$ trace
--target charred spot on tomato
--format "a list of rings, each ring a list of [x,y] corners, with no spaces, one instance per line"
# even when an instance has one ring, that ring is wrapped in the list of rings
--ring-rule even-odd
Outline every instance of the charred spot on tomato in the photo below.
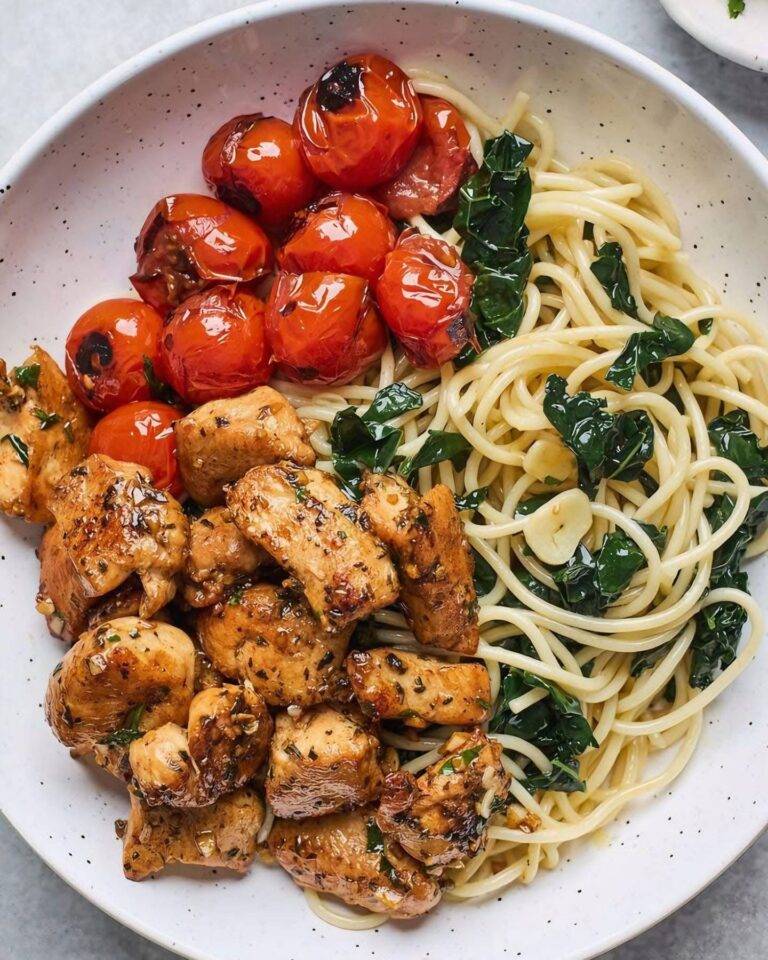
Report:
[[[151,249],[155,242],[160,231],[166,222],[165,216],[159,211],[155,216],[151,224],[137,236],[134,242],[134,249],[137,257],[143,256]]]
[[[252,216],[257,217],[261,213],[262,205],[251,192],[235,183],[231,185],[224,185],[218,186],[216,191],[218,198],[224,202],[229,204],[246,212]]]
[[[283,317],[291,315],[295,310],[297,305],[296,301],[289,301],[280,307],[278,312]]]
[[[317,86],[317,104],[324,111],[335,112],[353,102],[361,96],[361,90],[360,79],[363,71],[361,66],[350,64],[347,60],[342,60],[321,76]]]
[[[78,372],[91,377],[96,376],[102,370],[111,364],[113,357],[113,352],[111,344],[107,336],[95,330],[85,336],[77,350],[75,360],[75,365]]]

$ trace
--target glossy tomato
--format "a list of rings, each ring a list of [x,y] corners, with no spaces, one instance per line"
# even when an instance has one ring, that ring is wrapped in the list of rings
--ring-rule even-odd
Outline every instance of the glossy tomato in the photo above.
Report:
[[[74,393],[87,406],[95,411],[106,412],[130,401],[149,398],[151,394],[147,374],[150,363],[153,369],[158,361],[162,323],[160,315],[149,305],[139,300],[122,298],[106,300],[93,306],[80,317],[71,330],[66,341],[65,364],[68,381]]]
[[[252,215],[268,230],[278,230],[286,226],[292,214],[309,203],[317,192],[318,184],[304,157],[298,136],[290,124],[283,120],[258,114],[234,117],[213,134],[205,148],[202,162],[203,174],[220,199]]]
[[[115,409],[100,420],[93,430],[90,438],[89,453],[103,454],[116,460],[136,463],[147,467],[151,472],[154,485],[161,489],[167,489],[174,495],[178,495],[182,490],[177,459],[175,434],[173,424],[182,414],[174,407],[167,404],[153,401],[136,401]]]
[[[352,274],[374,282],[382,272],[386,255],[395,246],[396,234],[394,225],[381,205],[366,197],[341,193],[333,193],[318,201],[298,217],[292,233],[278,252],[278,261],[281,268],[293,272],[323,271]]]
[[[387,256],[385,268],[376,288],[378,303],[384,320],[401,344],[411,363],[418,367],[436,367],[456,357],[466,344],[475,344],[473,327],[469,311],[474,276],[461,259],[456,248],[439,239],[420,235],[417,231],[408,230],[402,234],[395,249]]]
[[[266,313],[268,334],[280,375],[289,380],[315,385],[337,385],[350,382],[380,357],[388,342],[386,331],[370,299],[367,281],[359,277],[343,274],[312,272],[301,274],[280,272],[271,291]]]
[[[454,202],[459,186],[478,168],[469,149],[470,137],[461,115],[449,102],[437,97],[421,96],[423,123],[421,136],[414,152],[405,166],[393,180],[379,188],[377,195],[387,206],[392,217],[399,219],[407,219],[419,214],[433,215],[449,209]]]
[[[263,302],[254,295],[232,286],[216,286],[187,299],[166,319],[161,342],[161,374],[178,395],[189,404],[198,405],[213,399],[236,396],[267,382],[271,372],[271,352],[266,337]]]
[[[232,281],[246,282],[256,280],[269,271],[272,263],[272,251],[269,239],[255,222],[240,212],[214,198],[192,194],[181,194],[164,198],[155,205],[146,220],[136,241],[137,271],[130,279],[142,298],[164,315],[187,297],[217,282]]]
[[[393,178],[405,164],[416,146],[421,128],[421,107],[410,80],[395,64],[376,54],[364,54],[344,59],[330,69],[302,95],[295,121],[308,162],[319,179],[333,186],[350,190],[366,189]]]

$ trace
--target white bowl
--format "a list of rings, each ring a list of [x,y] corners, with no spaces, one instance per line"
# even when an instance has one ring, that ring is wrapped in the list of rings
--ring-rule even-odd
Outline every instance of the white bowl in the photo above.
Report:
[[[680,27],[704,45],[721,56],[759,72],[768,72],[768,0],[746,0],[745,10],[736,18],[730,18],[728,10],[728,0],[660,0],[663,6]]]
[[[544,12],[501,0],[337,3],[332,0],[271,0],[212,20],[161,43],[101,79],[58,114],[13,158],[0,179],[4,191],[0,258],[0,355],[19,362],[30,339],[37,337],[61,359],[64,337],[75,318],[96,299],[129,293],[133,238],[154,201],[168,192],[201,189],[200,156],[205,139],[218,124],[234,114],[260,110],[290,117],[296,97],[326,64],[348,51],[376,48],[406,66],[442,70],[493,112],[520,85],[531,91],[540,110],[549,112],[565,159],[615,150],[630,155],[666,188],[680,212],[695,265],[746,311],[764,308],[767,289],[762,252],[768,248],[768,162],[716,109],[660,67],[608,38]],[[349,933],[325,926],[309,912],[299,891],[282,871],[257,864],[245,879],[175,869],[141,885],[124,881],[112,820],[127,815],[126,793],[105,775],[69,757],[47,729],[40,706],[48,674],[63,652],[35,611],[37,530],[16,522],[1,526],[0,607],[4,631],[0,659],[5,682],[0,704],[5,744],[0,752],[0,789],[4,811],[23,836],[60,875],[104,910],[141,933],[189,957],[210,960],[259,956],[332,960],[344,955],[421,957],[510,956],[572,960],[593,956],[640,932],[685,902],[729,865],[768,821],[768,702],[764,696],[765,654],[710,710],[696,757],[670,791],[632,806],[605,833],[602,842],[573,846],[560,868],[491,902],[444,906],[419,924],[387,924],[377,932]],[[766,597],[766,571],[753,568],[754,594]]]

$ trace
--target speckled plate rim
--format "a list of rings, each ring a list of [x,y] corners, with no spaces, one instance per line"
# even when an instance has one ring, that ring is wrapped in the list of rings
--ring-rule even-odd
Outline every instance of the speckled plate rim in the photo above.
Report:
[[[768,73],[768,55],[747,46],[740,42],[735,31],[729,33],[727,26],[736,22],[729,18],[726,6],[726,0],[719,0],[723,5],[723,27],[722,31],[709,27],[708,21],[693,12],[691,0],[658,0],[669,15],[682,29],[703,45],[715,53],[731,61],[758,72]],[[768,32],[768,6],[761,16]]]
[[[656,86],[683,107],[730,147],[748,167],[762,185],[768,199],[768,160],[741,130],[705,98],[665,68],[616,40],[564,17],[510,0],[417,0],[421,4],[497,14],[512,20],[562,36],[603,56]],[[0,184],[12,183],[36,162],[57,137],[100,100],[146,70],[198,43],[261,20],[339,5],[339,0],[261,0],[255,3],[205,20],[158,42],[114,68],[92,83],[61,108],[32,135],[0,170]],[[650,929],[690,901],[732,865],[768,828],[767,821],[755,823],[752,835],[734,850],[723,844],[719,863],[693,882],[686,894],[654,916],[648,915],[627,926],[621,933],[596,939],[587,951],[570,954],[566,960],[590,960]],[[22,838],[55,873],[106,914],[151,941],[174,953],[181,951],[162,931],[141,922],[95,890],[83,888],[65,865],[53,862],[43,845],[29,838],[1,804],[0,809]],[[184,955],[190,960],[218,960],[212,953],[187,950]],[[356,6],[365,6],[381,0],[350,0]]]

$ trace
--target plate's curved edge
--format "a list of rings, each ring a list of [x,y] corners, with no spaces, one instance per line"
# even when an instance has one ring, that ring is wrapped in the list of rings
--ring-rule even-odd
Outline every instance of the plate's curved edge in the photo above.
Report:
[[[768,56],[745,51],[739,44],[730,40],[727,34],[711,33],[702,28],[701,21],[694,16],[687,5],[679,0],[659,0],[669,16],[679,27],[712,52],[737,64],[760,73],[768,73]],[[728,20],[724,12],[724,20]]]
[[[768,160],[743,132],[708,100],[664,67],[615,39],[559,15],[510,0],[424,0],[416,0],[419,4],[491,12],[569,37],[656,85],[693,114],[707,127],[729,143],[768,191]],[[25,142],[0,169],[0,182],[11,183],[45,151],[46,147],[83,113],[141,72],[203,40],[209,40],[255,20],[338,5],[339,0],[257,0],[247,6],[212,17],[184,29],[154,44],[107,72],[66,103]],[[147,928],[141,919],[111,904],[96,891],[83,889],[68,871],[52,862],[44,850],[24,834],[7,810],[0,806],[0,810],[14,829],[56,875],[110,917],[164,948],[190,960],[217,960],[211,954],[198,952],[193,945],[175,943],[156,930]],[[689,902],[719,877],[757,841],[768,828],[767,820],[739,850],[728,852],[715,872],[662,915],[647,921],[641,920],[614,936],[609,936],[585,952],[571,954],[566,960],[589,960],[646,932]],[[382,0],[353,0],[357,6],[372,5]]]

